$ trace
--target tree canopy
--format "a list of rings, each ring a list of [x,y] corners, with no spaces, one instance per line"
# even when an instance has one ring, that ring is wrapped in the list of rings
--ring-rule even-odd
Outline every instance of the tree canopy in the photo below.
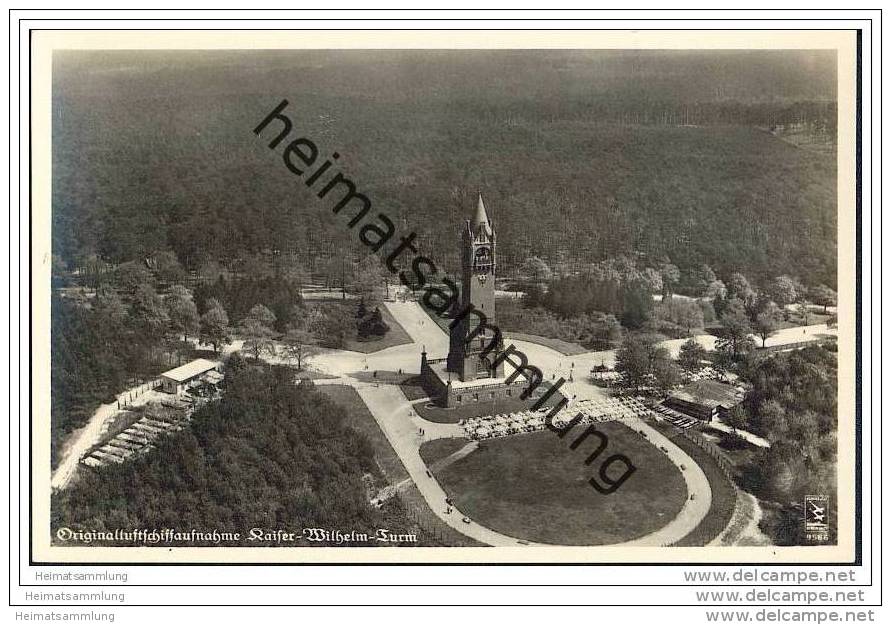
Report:
[[[300,132],[318,143],[320,155],[340,151],[352,179],[401,230],[417,232],[419,249],[454,274],[460,269],[456,234],[481,188],[497,227],[500,275],[514,275],[531,256],[541,258],[554,272],[570,272],[611,257],[641,253],[654,268],[666,257],[684,273],[705,263],[720,275],[737,270],[758,281],[788,272],[806,278],[809,285],[836,282],[835,60],[819,51],[726,52],[464,51],[356,52],[303,50],[229,53],[192,51],[175,59],[162,51],[63,52],[55,58],[53,93],[53,253],[72,269],[86,269],[92,262],[143,262],[169,250],[187,272],[203,272],[216,263],[233,272],[262,257],[285,265],[291,257],[309,273],[340,284],[340,260],[350,235],[339,220],[322,214],[316,194],[294,186],[293,177],[250,132],[286,92],[299,96],[300,106],[290,111]],[[827,150],[801,149],[784,140],[776,129],[786,124],[827,145]],[[242,313],[226,305],[236,323]]]
[[[212,529],[246,535],[251,528],[345,527],[372,533],[378,527],[397,532],[416,531],[397,502],[382,511],[369,505],[370,496],[362,477],[371,474],[380,484],[381,474],[374,461],[372,448],[366,437],[346,425],[344,409],[307,384],[294,385],[292,369],[252,365],[234,355],[226,374],[223,398],[200,407],[192,416],[190,427],[159,440],[156,450],[137,459],[86,473],[80,481],[54,498],[52,526],[76,529],[103,530],[164,527]]]
[[[770,449],[759,449],[745,468],[742,485],[762,498],[779,503],[786,516],[799,516],[796,507],[806,494],[824,494],[834,501],[836,493],[837,432],[838,423],[837,402],[837,359],[833,352],[821,346],[811,346],[806,348],[765,358],[756,365],[743,372],[744,380],[753,386],[746,396],[747,429],[765,437],[771,444]],[[801,523],[789,525],[770,525],[768,529],[777,544],[803,544]],[[831,533],[835,534],[835,523],[830,522]]]

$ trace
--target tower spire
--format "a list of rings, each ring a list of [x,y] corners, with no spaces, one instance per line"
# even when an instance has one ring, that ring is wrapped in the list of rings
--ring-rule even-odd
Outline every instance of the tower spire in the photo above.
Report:
[[[489,220],[482,196],[480,191],[478,194],[478,202],[475,216],[474,221],[474,225],[477,226],[483,224],[488,224]]]
[[[473,220],[472,227],[474,233],[478,233],[482,227],[486,235],[491,235],[492,231],[491,224],[481,193],[478,193],[478,202],[475,215]]]

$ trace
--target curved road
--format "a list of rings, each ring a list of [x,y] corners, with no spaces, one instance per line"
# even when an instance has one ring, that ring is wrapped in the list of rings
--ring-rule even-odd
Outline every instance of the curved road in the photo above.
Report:
[[[519,539],[496,532],[473,521],[464,524],[464,513],[454,508],[451,514],[446,513],[445,492],[420,458],[419,449],[423,443],[437,438],[466,436],[458,424],[433,423],[418,416],[398,387],[359,382],[347,374],[365,370],[401,370],[411,373],[419,373],[420,353],[424,347],[432,358],[443,356],[448,352],[448,337],[416,302],[387,302],[386,306],[412,338],[413,344],[396,346],[370,354],[331,349],[312,358],[313,365],[338,379],[317,381],[317,383],[344,383],[356,388],[432,510],[445,523],[463,534],[490,545],[518,545]],[[665,526],[645,536],[618,544],[622,546],[657,546],[673,544],[694,530],[710,509],[712,496],[707,477],[695,461],[668,438],[641,420],[618,421],[635,430],[642,430],[653,445],[668,449],[668,456],[684,477],[689,496],[677,516]],[[592,367],[599,364],[615,365],[615,351],[591,352],[568,357],[548,347],[522,341],[512,341],[528,357],[529,363],[537,366],[548,380],[562,377],[567,380],[562,389],[567,396],[582,399],[602,397],[604,391],[584,381]],[[788,344],[814,339],[835,332],[824,325],[782,329],[768,340],[768,346]],[[707,349],[714,350],[715,337],[707,334],[693,337]],[[662,342],[675,358],[685,338]],[[523,540],[524,544],[544,545]],[[424,437],[418,434],[423,427]]]
[[[516,546],[520,539],[502,534],[473,521],[466,523],[462,520],[466,515],[454,507],[448,515],[445,502],[446,494],[420,457],[419,448],[425,442],[436,438],[465,436],[463,429],[456,424],[433,423],[419,417],[398,387],[356,381],[347,375],[366,368],[370,370],[401,370],[418,373],[422,345],[434,358],[448,351],[448,337],[415,302],[396,303],[388,302],[387,307],[412,338],[413,344],[392,347],[372,354],[338,351],[326,352],[313,358],[313,365],[326,373],[337,376],[337,380],[319,380],[318,383],[342,383],[355,387],[431,509],[445,523],[461,533],[486,544],[498,546]],[[711,492],[706,476],[694,461],[670,440],[641,420],[624,423],[635,430],[643,430],[652,444],[669,449],[668,456],[682,474],[689,494],[695,494],[692,501],[688,498],[678,515],[665,526],[648,535],[619,544],[630,546],[658,546],[671,544],[683,538],[699,524],[710,508]],[[566,357],[552,349],[535,344],[517,341],[515,345],[528,356],[530,363],[540,368],[548,380],[552,376],[569,378],[570,371],[579,371],[579,378],[584,378],[591,367],[603,361],[614,361],[614,352],[594,352],[571,357]],[[592,385],[576,381],[563,386],[567,394],[582,399],[602,396],[602,391]],[[523,540],[523,544],[548,546],[543,544]],[[680,464],[686,465],[686,470],[681,471]],[[425,435],[418,434],[422,427]]]

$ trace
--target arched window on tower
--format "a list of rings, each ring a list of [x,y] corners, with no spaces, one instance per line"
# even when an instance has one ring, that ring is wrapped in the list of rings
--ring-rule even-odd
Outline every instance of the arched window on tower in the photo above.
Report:
[[[473,267],[476,274],[485,274],[490,273],[492,267],[493,261],[491,249],[487,246],[482,246],[477,249],[474,255]]]

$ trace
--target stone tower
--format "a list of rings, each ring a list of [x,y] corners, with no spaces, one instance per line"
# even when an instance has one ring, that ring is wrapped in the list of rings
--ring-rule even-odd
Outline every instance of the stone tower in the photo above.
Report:
[[[495,325],[495,281],[496,259],[496,235],[493,222],[489,218],[483,200],[480,194],[473,220],[466,220],[462,233],[462,265],[461,298],[458,310],[466,310],[469,305],[486,316],[488,324]],[[447,363],[448,370],[458,375],[460,381],[468,381],[480,378],[502,377],[504,364],[492,365],[498,353],[502,352],[503,345],[499,345],[481,359],[480,354],[492,340],[492,333],[488,331],[473,338],[468,343],[467,336],[477,328],[479,321],[478,315],[468,315],[450,333],[450,348]]]

